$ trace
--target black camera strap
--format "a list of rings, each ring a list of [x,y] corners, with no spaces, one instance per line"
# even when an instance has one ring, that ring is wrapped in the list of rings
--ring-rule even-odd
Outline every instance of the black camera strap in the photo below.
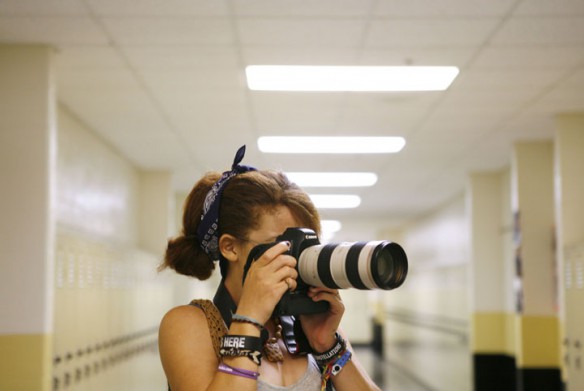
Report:
[[[282,337],[289,353],[293,355],[301,355],[314,352],[308,342],[307,338],[302,329],[299,319],[291,315],[288,315],[279,317],[282,328]],[[232,320],[232,314],[236,312],[237,306],[226,288],[223,280],[222,280],[213,299],[213,303],[218,309],[227,327],[230,327]],[[264,328],[261,335],[262,344],[268,339],[269,333]]]
[[[290,314],[285,316],[280,316],[280,323],[282,327],[282,337],[288,352],[293,355],[305,355],[303,354],[313,353],[313,350],[310,346],[307,338],[301,327],[300,320]]]

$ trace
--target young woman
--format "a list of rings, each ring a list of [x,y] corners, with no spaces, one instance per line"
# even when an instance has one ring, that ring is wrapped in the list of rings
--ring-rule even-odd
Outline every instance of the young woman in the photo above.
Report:
[[[359,364],[339,326],[345,309],[338,291],[326,288],[310,288],[308,295],[314,301],[327,301],[330,305],[328,312],[299,316],[296,332],[302,334],[308,345],[309,354],[298,354],[283,341],[295,332],[282,329],[285,319],[271,315],[284,293],[296,289],[296,259],[286,253],[291,243],[280,242],[269,248],[252,264],[243,283],[244,269],[251,249],[261,243],[271,243],[289,227],[306,227],[319,233],[320,227],[318,212],[307,195],[280,172],[262,171],[239,164],[246,150],[243,146],[238,152],[231,170],[221,174],[209,173],[196,183],[185,203],[182,234],[169,242],[163,266],[182,274],[204,280],[211,275],[217,261],[220,265],[222,280],[213,302],[200,300],[170,310],[162,320],[159,333],[159,345],[162,364],[172,391],[226,390],[249,391],[312,391],[332,389],[339,391],[379,390]]]

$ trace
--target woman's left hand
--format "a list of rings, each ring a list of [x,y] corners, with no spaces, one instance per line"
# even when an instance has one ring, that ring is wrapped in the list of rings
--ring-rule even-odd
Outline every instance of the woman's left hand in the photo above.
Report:
[[[329,311],[322,313],[300,315],[300,319],[303,330],[307,337],[310,345],[316,352],[324,352],[328,350],[335,344],[336,340],[335,334],[339,327],[345,308],[338,290],[321,287],[309,287],[308,296],[314,301],[319,301],[323,300],[329,302],[330,306]]]

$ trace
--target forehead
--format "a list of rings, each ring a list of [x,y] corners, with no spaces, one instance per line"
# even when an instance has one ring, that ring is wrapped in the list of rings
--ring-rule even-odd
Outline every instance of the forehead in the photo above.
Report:
[[[278,206],[278,207],[260,211],[259,216],[258,226],[249,232],[249,239],[260,242],[271,240],[272,241],[278,236],[282,234],[287,228],[300,226],[300,222],[295,218],[289,208],[282,206]]]

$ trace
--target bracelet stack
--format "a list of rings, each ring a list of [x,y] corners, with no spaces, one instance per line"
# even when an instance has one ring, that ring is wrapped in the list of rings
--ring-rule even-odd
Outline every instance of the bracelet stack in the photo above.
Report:
[[[261,351],[261,340],[259,337],[255,337],[242,335],[226,335],[222,337],[219,353],[222,357],[246,357],[253,361],[256,365],[261,365],[261,360],[262,356]]]
[[[336,342],[334,346],[326,352],[318,354],[314,354],[313,357],[321,369],[322,373],[322,378],[321,391],[327,390],[327,384],[329,381],[331,376],[336,376],[351,359],[352,355],[351,351],[347,350],[346,341],[336,332]]]

